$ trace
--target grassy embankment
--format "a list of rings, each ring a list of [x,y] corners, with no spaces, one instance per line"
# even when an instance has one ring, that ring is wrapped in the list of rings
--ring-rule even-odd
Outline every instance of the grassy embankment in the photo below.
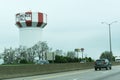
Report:
[[[66,63],[62,64],[53,64],[39,65],[29,64],[25,65],[21,64],[23,65],[1,65],[0,68],[0,79],[9,78],[19,77],[24,76],[30,76],[34,75],[45,74],[59,72],[66,71],[75,70],[90,69],[94,67],[94,63]],[[113,65],[119,65],[120,63],[113,63]]]

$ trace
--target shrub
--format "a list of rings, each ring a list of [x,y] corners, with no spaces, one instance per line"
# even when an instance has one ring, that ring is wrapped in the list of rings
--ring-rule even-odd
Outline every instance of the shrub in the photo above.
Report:
[[[19,63],[23,64],[27,64],[29,62],[27,60],[23,59],[19,61],[21,62]]]

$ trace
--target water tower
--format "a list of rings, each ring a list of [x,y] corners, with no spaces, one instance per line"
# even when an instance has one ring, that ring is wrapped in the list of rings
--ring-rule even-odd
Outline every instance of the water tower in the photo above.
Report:
[[[30,12],[32,11],[28,12],[18,13],[16,15],[16,25],[18,26],[19,30],[20,45],[28,47],[32,47],[34,45],[39,41],[42,41],[42,30],[47,24],[47,15],[43,13],[39,12]]]

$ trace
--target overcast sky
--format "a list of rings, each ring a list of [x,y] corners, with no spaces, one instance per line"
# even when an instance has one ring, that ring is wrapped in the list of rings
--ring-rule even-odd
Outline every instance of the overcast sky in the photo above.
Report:
[[[43,33],[43,40],[48,42],[49,47],[53,47],[53,50],[60,49],[64,51],[72,51],[76,48],[83,48],[85,49],[84,54],[93,58],[99,58],[100,54],[105,51],[109,51],[109,43],[108,38],[109,40],[108,31],[108,25],[102,24],[100,23],[106,21],[104,22],[110,23],[117,20],[119,22],[111,25],[112,33],[112,50],[114,55],[119,55],[120,57],[120,36],[119,38],[120,33],[120,0],[0,0],[0,29],[0,52],[2,52],[6,46],[8,49],[10,46],[14,48],[19,46],[19,30],[15,25],[15,14],[21,12],[31,11],[36,12],[42,12],[47,14],[48,22],[47,26],[44,28]]]

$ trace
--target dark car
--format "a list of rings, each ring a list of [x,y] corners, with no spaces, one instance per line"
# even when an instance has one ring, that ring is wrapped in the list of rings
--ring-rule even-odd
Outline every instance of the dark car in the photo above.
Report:
[[[105,68],[106,70],[110,69],[111,71],[112,67],[111,62],[107,59],[99,59],[95,61],[95,63],[94,67],[96,71],[97,69],[101,70],[101,68]]]

